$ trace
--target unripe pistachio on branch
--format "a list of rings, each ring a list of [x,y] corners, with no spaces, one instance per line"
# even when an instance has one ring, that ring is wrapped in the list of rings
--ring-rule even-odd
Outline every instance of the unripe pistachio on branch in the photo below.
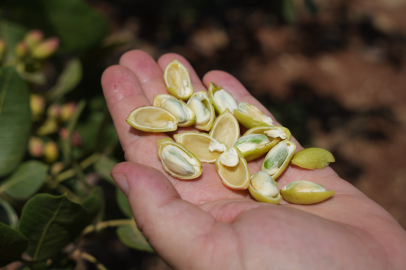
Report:
[[[41,117],[44,112],[45,108],[45,100],[43,96],[36,94],[31,94],[30,97],[30,104],[32,115],[33,120],[37,120]]]
[[[40,44],[40,43],[43,39],[44,35],[42,31],[37,29],[36,29],[29,31],[26,35],[24,39],[25,42],[28,46],[31,51],[38,45]]]
[[[73,115],[76,109],[77,104],[75,102],[72,102],[62,105],[60,113],[60,117],[62,122],[65,122],[69,120]]]
[[[46,143],[44,147],[44,154],[45,162],[50,164],[51,163],[55,162],[57,160],[59,156],[59,151],[58,146],[55,141],[50,141]]]
[[[48,117],[52,118],[56,118],[55,119],[60,117],[61,111],[61,106],[58,104],[53,104],[49,106],[47,112]]]
[[[59,42],[59,38],[55,37],[51,38],[50,38],[42,42],[33,49],[32,54],[33,57],[40,60],[45,59],[49,57],[58,49],[60,41]]]
[[[30,137],[28,147],[30,155],[37,158],[42,156],[44,151],[44,144],[42,140],[40,138],[36,137]]]
[[[77,131],[73,131],[71,138],[71,143],[72,145],[77,147],[81,146],[82,142],[81,138],[78,132]],[[59,132],[59,137],[60,135],[61,139],[67,139],[68,135],[68,129],[65,128],[61,128]]]
[[[17,57],[21,59],[22,58],[26,57],[28,53],[28,47],[26,43],[22,41],[21,41],[16,45],[15,49],[15,53]]]

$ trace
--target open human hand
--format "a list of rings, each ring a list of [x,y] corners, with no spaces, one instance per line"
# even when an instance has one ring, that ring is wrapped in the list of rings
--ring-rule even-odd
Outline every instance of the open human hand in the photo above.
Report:
[[[157,155],[156,141],[169,135],[162,133],[146,133],[130,127],[125,120],[133,109],[140,106],[151,105],[154,95],[167,93],[163,77],[163,69],[175,58],[189,69],[194,91],[205,91],[210,82],[220,85],[234,96],[238,102],[245,101],[256,106],[269,116],[269,112],[232,76],[222,71],[210,71],[200,80],[191,66],[182,56],[174,54],[163,55],[157,62],[144,51],[129,51],[121,57],[119,65],[110,67],[103,73],[102,82],[105,97],[127,161],[114,167],[111,173],[116,183],[128,198],[137,225],[157,253],[174,269],[404,269],[406,265],[406,233],[390,214],[350,184],[342,179],[329,167],[319,170],[311,171],[290,165],[278,179],[278,186],[282,187],[295,180],[308,180],[322,185],[328,190],[336,191],[334,196],[322,203],[311,205],[296,205],[281,201],[280,205],[260,203],[252,199],[247,191],[235,191],[224,186],[213,164],[203,163],[203,174],[195,180],[180,180],[172,177],[164,171]],[[258,159],[248,163],[251,173],[259,171],[262,160]],[[297,151],[302,149],[293,137],[291,138],[297,145]]]

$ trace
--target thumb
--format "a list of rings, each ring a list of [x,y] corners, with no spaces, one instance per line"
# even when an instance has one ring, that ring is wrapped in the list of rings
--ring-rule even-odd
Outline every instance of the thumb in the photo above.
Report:
[[[138,227],[151,245],[160,256],[172,266],[181,267],[181,268],[191,264],[189,260],[201,254],[203,246],[199,245],[213,227],[215,219],[210,215],[191,203],[183,200],[172,184],[163,173],[153,168],[138,163],[124,162],[117,165],[112,169],[111,174],[116,183],[128,198],[134,217]]]

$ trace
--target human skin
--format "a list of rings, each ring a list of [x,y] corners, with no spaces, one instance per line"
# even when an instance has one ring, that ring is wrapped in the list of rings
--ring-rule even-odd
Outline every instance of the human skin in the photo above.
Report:
[[[167,64],[176,58],[189,70],[194,91],[205,91],[211,81],[220,85],[234,96],[239,103],[243,101],[253,104],[275,120],[271,115],[244,87],[237,79],[222,71],[211,71],[200,80],[191,66],[182,56],[175,54],[165,54],[156,61],[145,52],[135,50],[123,54],[118,65],[109,67],[102,76],[103,91],[127,161],[116,165],[111,172],[116,183],[128,198],[137,225],[159,256],[175,269],[347,269],[406,269],[406,233],[391,215],[353,186],[341,178],[328,166],[321,170],[306,170],[293,165],[289,166],[277,180],[280,188],[295,180],[308,180],[322,185],[328,190],[336,191],[335,195],[322,203],[311,205],[295,205],[282,200],[280,205],[260,203],[252,199],[247,191],[234,191],[224,186],[216,171],[214,164],[203,163],[203,174],[195,180],[180,180],[172,177],[163,170],[157,155],[156,141],[169,136],[163,133],[148,133],[136,130],[128,125],[125,119],[134,108],[151,104],[155,94],[168,94],[163,79],[163,71]],[[262,159],[248,162],[252,174],[260,170]],[[292,138],[297,145],[297,151],[304,149]]]

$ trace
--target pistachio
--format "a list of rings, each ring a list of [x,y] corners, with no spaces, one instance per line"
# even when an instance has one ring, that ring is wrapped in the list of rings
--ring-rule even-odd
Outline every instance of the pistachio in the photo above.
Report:
[[[225,152],[217,158],[216,163],[216,168],[219,175],[224,185],[232,189],[242,190],[243,189],[247,189],[249,185],[250,176],[250,172],[246,161],[243,157],[241,153],[236,147],[232,147],[233,151],[232,149],[229,153]],[[228,166],[223,164],[222,162],[229,164],[228,161],[224,161],[223,157],[221,156],[227,154],[229,158],[234,159],[235,157],[235,153],[237,153],[238,161],[237,165],[233,166]]]
[[[201,162],[214,163],[220,154],[226,150],[226,144],[219,142],[207,134],[193,131],[188,132],[184,132],[174,135],[175,140],[183,145],[198,158]]]
[[[175,59],[167,65],[164,71],[164,80],[169,93],[179,99],[183,100],[187,100],[193,93],[193,88],[191,84],[190,77],[189,73],[185,66]]]
[[[264,133],[265,135],[271,138],[281,138],[283,140],[287,138],[287,135],[282,129],[276,128],[271,127],[269,130],[264,131]]]
[[[290,183],[281,189],[281,194],[284,199],[289,202],[297,204],[312,204],[320,202],[325,200],[335,194],[335,191],[327,191],[322,185],[314,183],[309,181],[304,180],[295,181]]]
[[[251,134],[243,136],[234,144],[240,151],[241,151],[245,159],[248,161],[255,159],[267,153],[275,144],[268,139],[268,137],[262,134]]]
[[[231,148],[222,154],[221,154],[219,158],[221,163],[226,166],[229,167],[235,167],[239,162],[239,157],[238,155],[235,147],[233,147]]]
[[[275,174],[286,158],[288,154],[288,149],[286,144],[284,143],[280,143],[275,146],[275,147],[271,149],[269,153],[266,157],[263,167],[265,168],[266,172],[270,174],[271,175]]]
[[[238,109],[238,106],[236,101],[232,95],[221,87],[213,83],[210,83],[208,91],[209,91],[209,97],[216,111],[219,115],[225,111],[227,108],[231,113],[235,113],[233,112]]]
[[[195,128],[206,131],[208,131],[212,128],[215,116],[214,108],[209,99],[205,91],[199,91],[201,92],[194,93],[186,104],[195,112],[196,116]]]
[[[263,134],[269,137],[270,141],[277,139],[277,141],[284,140],[290,140],[291,138],[291,134],[289,130],[285,127],[279,126],[258,126],[260,127],[255,127],[248,130],[243,136],[245,136],[251,134]]]
[[[245,102],[241,102],[240,104],[239,102],[238,108],[234,113],[235,116],[239,122],[240,123],[245,127],[249,129],[252,128],[260,126],[268,126],[273,124],[273,120],[269,117],[263,114],[263,112],[255,106],[251,104]]]
[[[255,174],[251,176],[250,184],[248,189],[251,195],[258,201],[262,202],[266,202],[274,204],[278,204],[282,198],[277,187],[277,183],[275,182],[273,178],[263,171],[260,171]]]
[[[267,136],[260,134],[250,134],[252,135],[247,135],[242,137],[238,139],[234,145],[235,146],[243,153],[249,151],[253,150],[270,142]]]
[[[216,151],[220,153],[221,153],[227,150],[227,148],[225,144],[220,142],[219,142],[213,138],[211,139],[213,139],[210,143],[208,148],[210,152],[214,152]]]
[[[126,120],[128,124],[137,129],[148,132],[167,132],[176,130],[178,122],[175,116],[171,113],[163,109],[158,107],[148,106],[144,106],[135,109],[129,114]]]
[[[291,163],[300,167],[313,170],[317,168],[318,169],[322,169],[328,165],[330,165],[328,164],[335,161],[335,160],[334,156],[328,151],[324,149],[320,148],[308,148],[300,151],[296,153],[293,157],[291,161]]]
[[[158,149],[158,156],[162,163],[164,170],[174,177],[181,179],[192,179],[196,178],[201,175],[202,169],[200,161],[189,151],[185,148],[182,144],[173,142],[173,140],[168,138],[161,140],[157,141]]]
[[[209,134],[210,136],[214,138],[218,141],[224,142],[228,148],[232,147],[239,137],[240,135],[240,130],[238,122],[234,116],[230,112],[227,108],[222,114],[218,116],[213,125],[213,127]]]
[[[154,95],[153,106],[162,108],[172,113],[177,118],[178,122],[178,126],[185,127],[193,125],[196,121],[196,117],[194,111],[185,103],[181,100],[177,99],[170,95],[163,94],[159,95]]]
[[[275,179],[285,170],[289,163],[295,151],[296,147],[294,143],[287,140],[283,140],[276,145],[269,151],[264,160],[262,166],[262,170],[267,172],[271,176]]]

